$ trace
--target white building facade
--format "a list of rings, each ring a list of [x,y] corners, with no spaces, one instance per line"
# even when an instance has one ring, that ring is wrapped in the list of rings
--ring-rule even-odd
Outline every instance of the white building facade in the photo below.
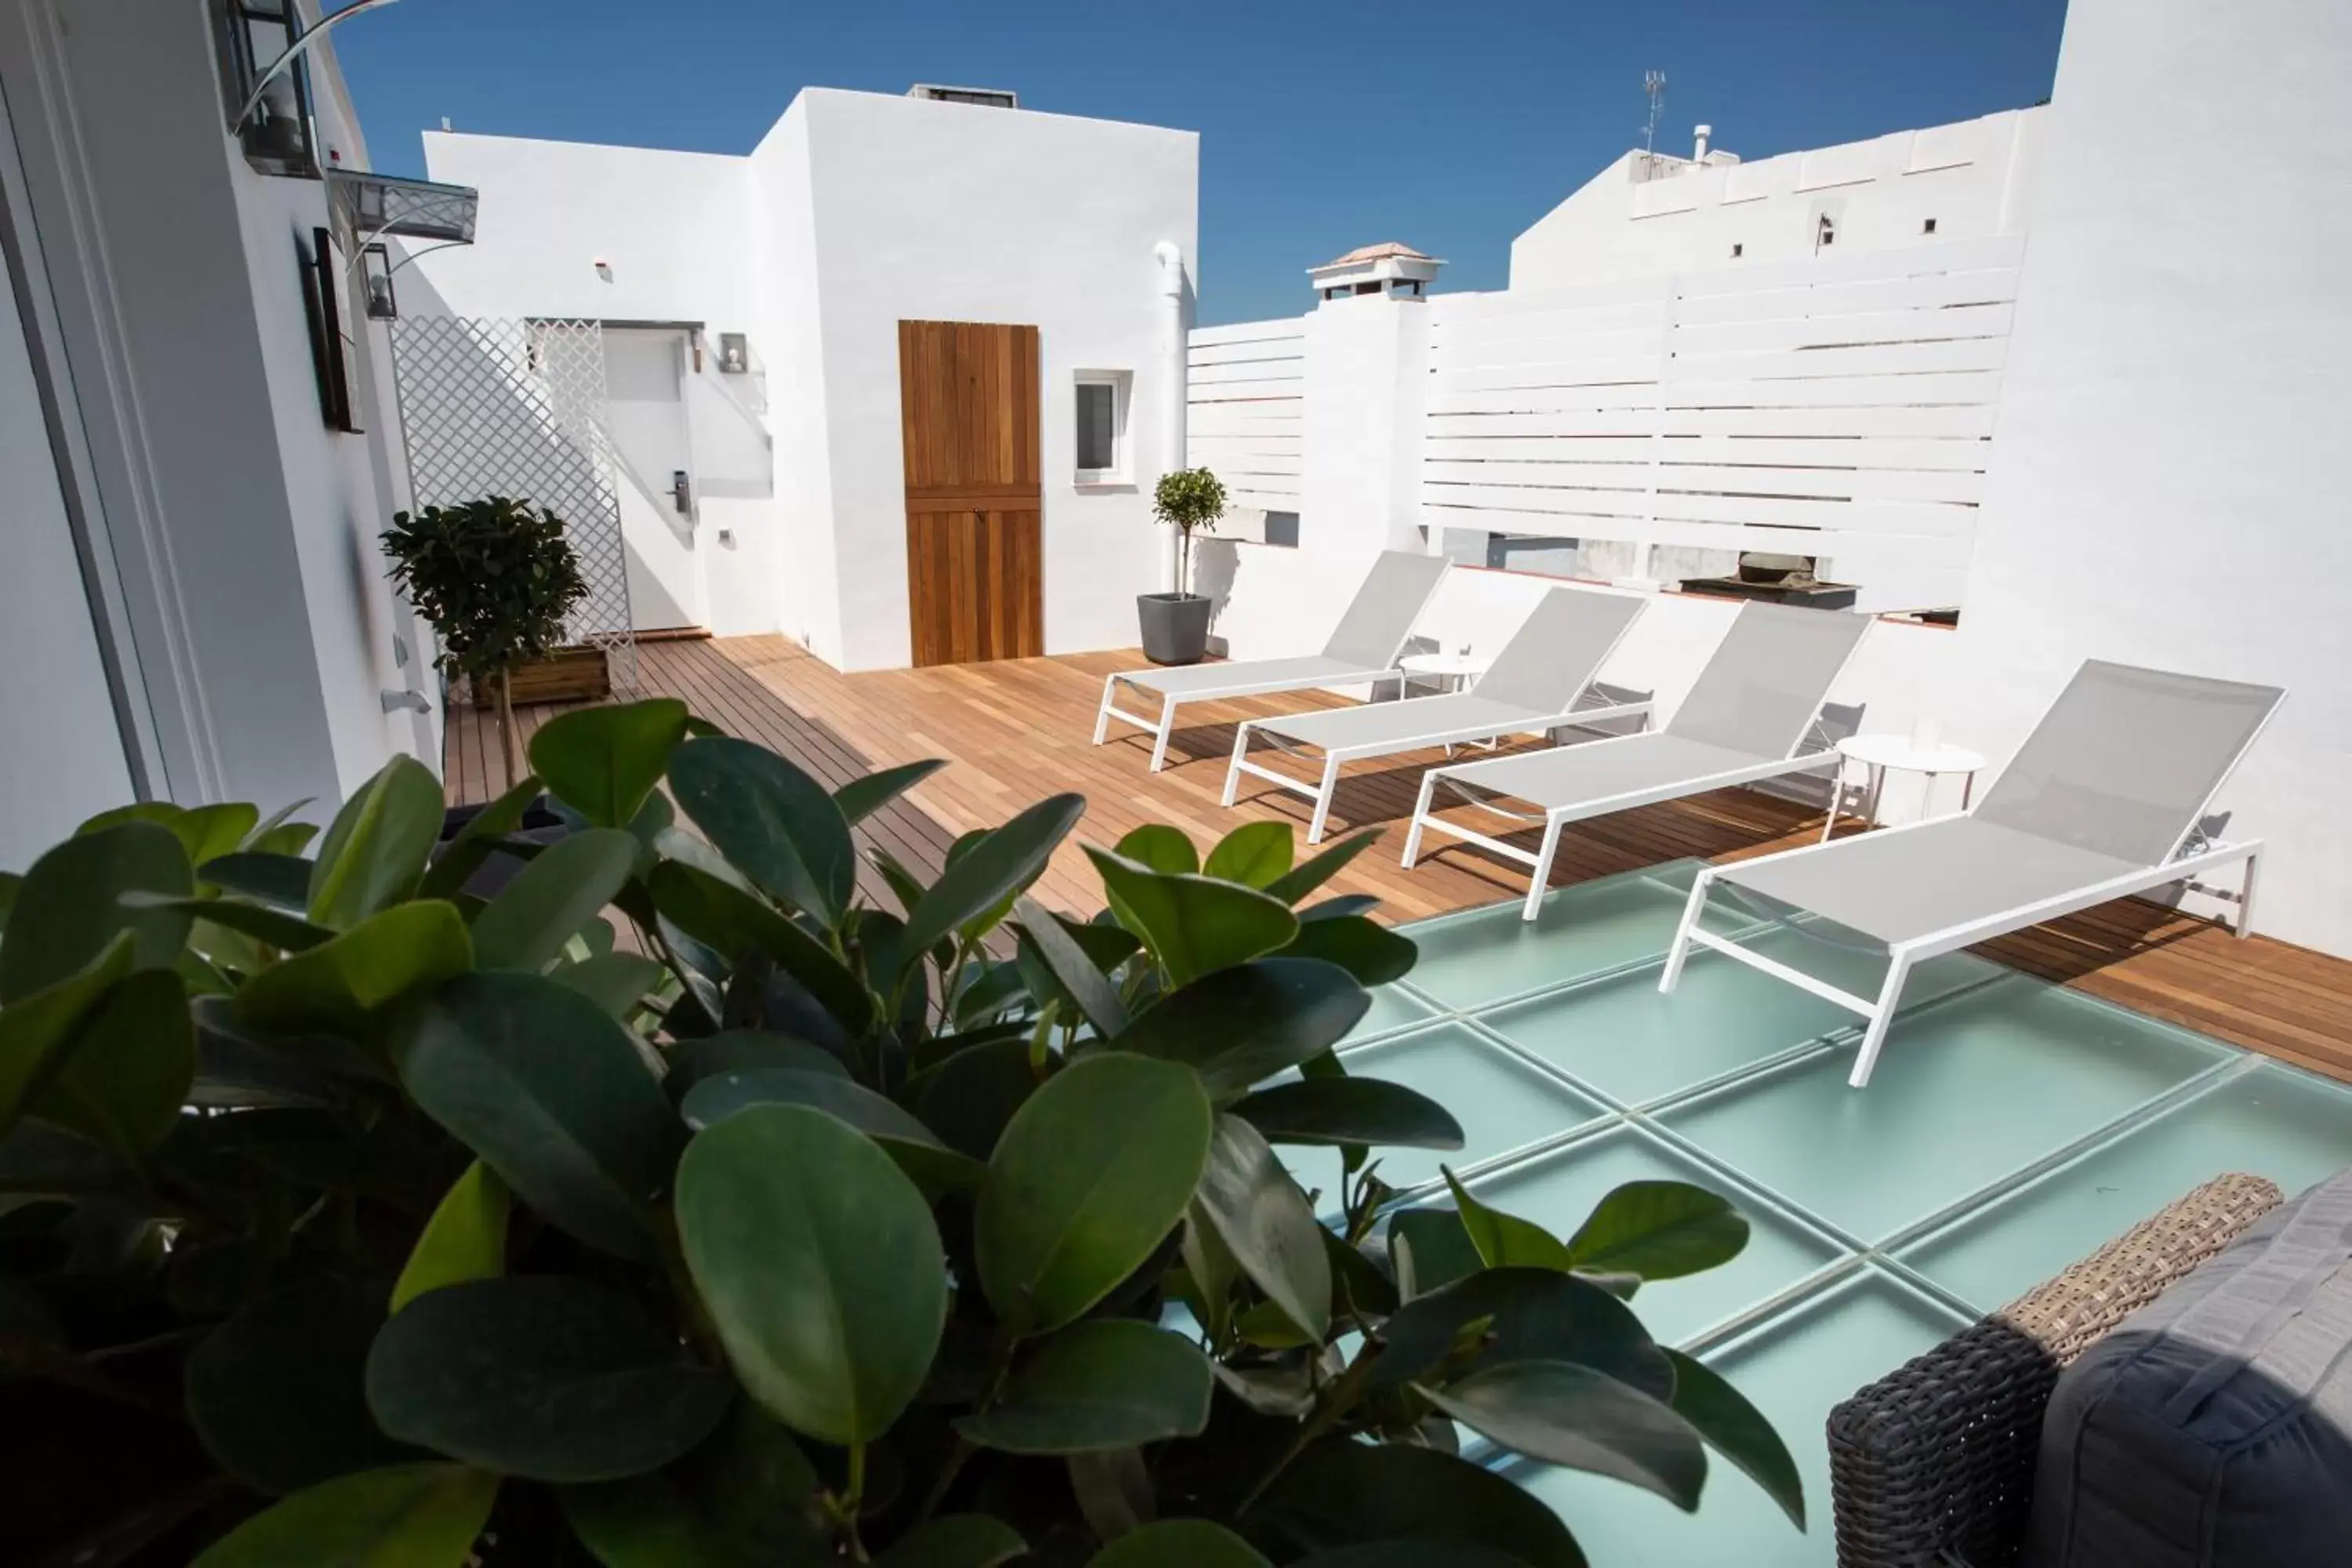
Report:
[[[1132,645],[1136,595],[1165,587],[1166,541],[1150,520],[1150,486],[1181,453],[1181,330],[1197,246],[1197,138],[1190,132],[964,102],[813,89],[802,92],[758,147],[743,158],[436,132],[425,138],[431,177],[479,189],[483,214],[476,245],[419,258],[437,309],[469,317],[576,317],[603,321],[632,594],[640,627],[702,626],[720,635],[782,631],[845,670],[902,667],[913,661],[898,323],[963,322],[1034,327],[1038,347],[1034,418],[1040,462],[1042,652],[1056,653]],[[1108,454],[1078,451],[1080,398],[1109,413]],[[740,333],[744,368],[729,369],[722,349]]]

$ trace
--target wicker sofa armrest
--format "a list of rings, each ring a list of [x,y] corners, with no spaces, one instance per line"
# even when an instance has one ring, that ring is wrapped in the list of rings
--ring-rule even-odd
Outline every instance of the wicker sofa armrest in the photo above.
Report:
[[[2203,1184],[2052,1279],[1853,1394],[1832,1411],[1827,1427],[1838,1568],[1920,1568],[1956,1562],[1983,1568],[2015,1563],[2022,1543],[2044,1410],[2060,1372],[2099,1338],[2213,1255],[2283,1198],[2277,1184],[2258,1176],[2228,1173]]]

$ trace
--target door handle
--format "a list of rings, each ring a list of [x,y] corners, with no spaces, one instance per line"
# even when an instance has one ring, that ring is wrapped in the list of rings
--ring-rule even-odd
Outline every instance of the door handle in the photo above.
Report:
[[[690,483],[687,470],[674,470],[671,489],[676,510],[681,514],[690,514],[692,508]]]

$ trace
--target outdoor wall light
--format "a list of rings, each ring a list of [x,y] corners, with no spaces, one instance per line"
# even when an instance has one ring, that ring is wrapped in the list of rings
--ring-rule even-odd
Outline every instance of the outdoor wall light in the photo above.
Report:
[[[397,320],[399,314],[391,274],[393,268],[387,247],[379,242],[364,246],[362,252],[362,283],[366,314],[370,319],[384,321]]]
[[[354,0],[306,30],[295,0],[213,0],[213,12],[229,129],[251,165],[264,174],[314,179],[321,174],[316,153],[306,52],[327,31],[351,16],[391,4],[396,0]]]
[[[747,337],[743,332],[721,332],[719,336],[719,368],[722,373],[739,374],[749,371]]]

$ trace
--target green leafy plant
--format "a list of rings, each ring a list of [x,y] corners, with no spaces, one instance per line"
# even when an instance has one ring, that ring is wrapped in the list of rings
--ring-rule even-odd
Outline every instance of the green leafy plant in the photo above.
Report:
[[[1213,530],[1227,503],[1226,492],[1220,479],[1206,467],[1171,470],[1162,475],[1154,488],[1153,514],[1161,522],[1180,531],[1179,593],[1192,593],[1192,555],[1194,531]]]
[[[932,765],[894,769],[835,789],[659,700],[567,713],[532,736],[535,772],[436,848],[439,785],[418,763],[396,760],[341,809],[322,837],[238,805],[110,814],[0,886],[0,1367],[25,1445],[2,1486],[14,1544],[79,1563],[717,1565],[1235,1564],[1454,1562],[1550,1568],[1582,1562],[1566,1523],[1464,1449],[1473,1437],[1698,1505],[1713,1454],[1751,1475],[1801,1526],[1798,1473],[1769,1424],[1714,1372],[1651,1341],[1628,1299],[1740,1252],[1748,1223],[1717,1195],[1671,1181],[1618,1187],[1566,1238],[1489,1206],[1468,1186],[1401,1195],[1380,1180],[1376,1146],[1458,1149],[1462,1130],[1440,1104],[1334,1053],[1415,950],[1328,884],[1368,837],[1295,864],[1286,826],[1252,823],[1208,849],[1159,826],[1089,849],[1108,907],[1073,921],[1026,894],[1084,811],[1063,795],[959,840],[929,882],[852,830]],[[509,836],[543,788],[574,824],[551,846]],[[499,854],[526,859],[488,898],[467,889]]]
[[[510,689],[511,673],[518,665],[545,657],[562,643],[566,620],[589,590],[560,517],[526,500],[492,497],[452,506],[399,512],[380,542],[393,563],[391,577],[436,630],[440,668],[495,695],[502,754],[509,784],[519,776]]]

